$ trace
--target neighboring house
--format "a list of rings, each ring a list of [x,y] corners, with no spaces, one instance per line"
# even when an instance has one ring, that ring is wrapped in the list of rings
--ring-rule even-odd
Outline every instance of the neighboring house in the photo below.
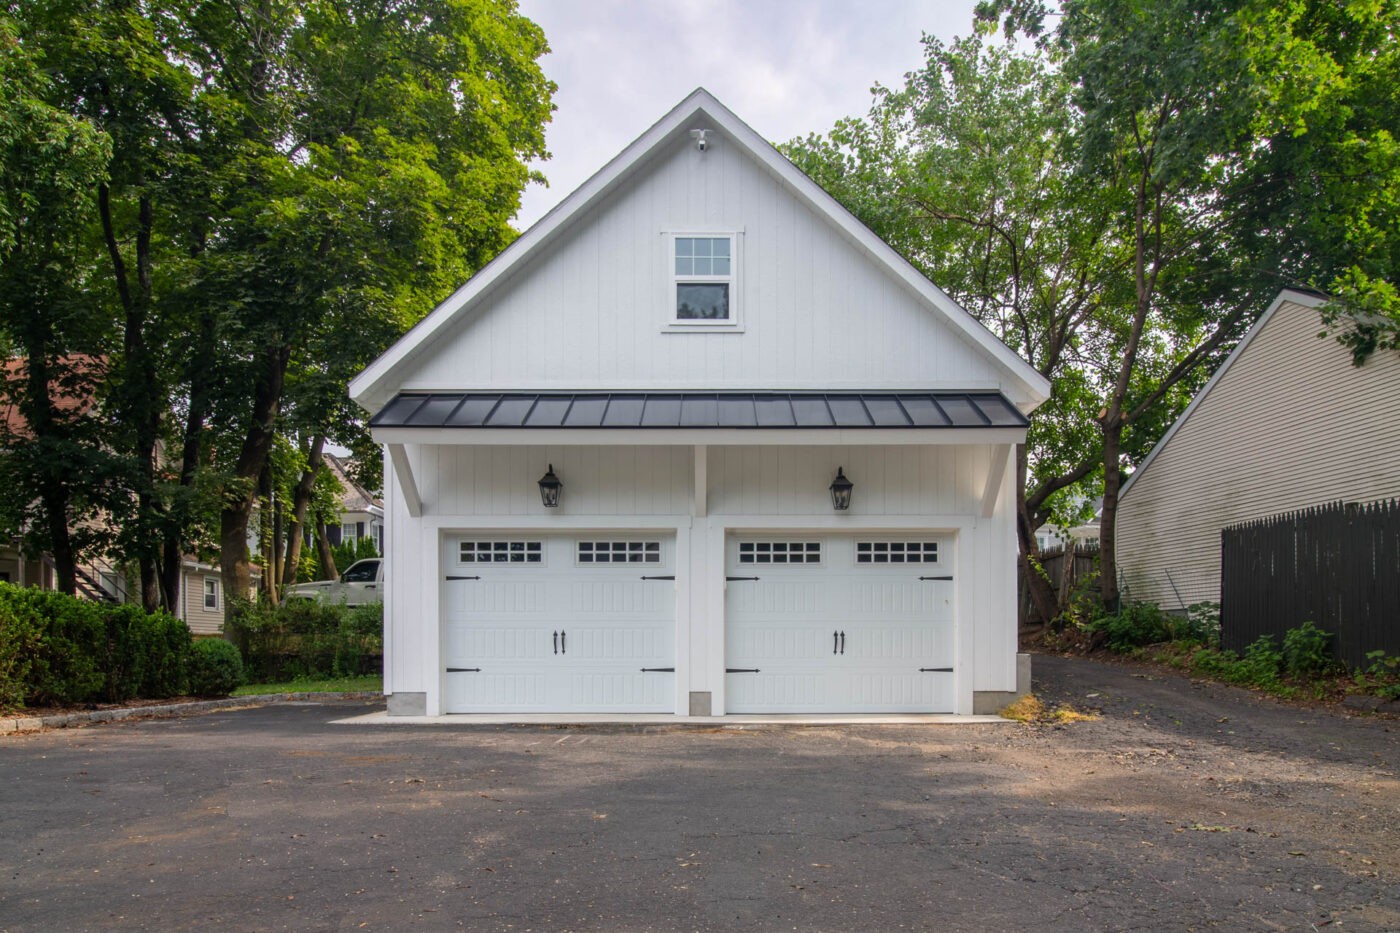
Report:
[[[690,714],[993,710],[1027,688],[1030,670],[1017,657],[1014,448],[1050,387],[1044,379],[707,92],[697,90],[527,232],[351,383],[386,453],[387,568],[385,689],[391,714],[471,712],[650,712]]]
[[[1351,352],[1331,338],[1319,339],[1321,296],[1287,289],[1275,300],[1124,485],[1117,517],[1117,556],[1127,597],[1179,610],[1199,601],[1219,601],[1221,530],[1228,525],[1339,500],[1358,502],[1400,496],[1400,355],[1380,350],[1361,367],[1352,366]]]
[[[185,621],[192,633],[211,635],[222,633],[226,610],[224,590],[221,573],[218,567],[201,562],[193,558],[186,558],[182,563],[181,591],[178,617]]]
[[[323,458],[327,468],[340,484],[339,509],[338,522],[327,525],[327,538],[332,545],[356,541],[367,537],[374,541],[376,552],[383,553],[383,534],[384,514],[383,503],[352,478],[348,470],[349,462],[328,452]]]
[[[194,634],[216,634],[221,632],[224,616],[224,597],[220,574],[217,568],[187,557],[182,561],[181,598],[173,613],[186,622]],[[105,557],[93,556],[76,567],[77,595],[86,599],[116,603],[130,602],[134,597],[122,568]],[[24,557],[16,541],[0,542],[0,581],[51,590],[57,587],[52,558],[47,554],[34,558]],[[28,430],[25,420],[12,399],[13,393],[3,392],[0,396],[0,454],[7,436],[24,436]],[[92,396],[70,392],[57,395],[56,406],[60,412],[79,411],[85,414],[93,408]],[[1,377],[8,383],[24,377],[24,360],[12,358],[4,362]],[[79,357],[65,362],[100,373],[104,361],[90,357]],[[104,518],[95,524],[108,531],[112,522]]]

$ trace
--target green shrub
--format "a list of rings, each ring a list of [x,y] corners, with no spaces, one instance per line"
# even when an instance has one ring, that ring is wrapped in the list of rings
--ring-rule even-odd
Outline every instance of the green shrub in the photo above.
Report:
[[[382,652],[382,606],[377,604],[351,609],[341,604],[323,604],[318,601],[297,599],[276,608],[266,604],[245,605],[226,624],[226,632],[242,652],[249,678],[258,682],[277,682],[301,677],[322,678],[373,673],[373,662]]]
[[[40,626],[40,638],[28,671],[24,703],[32,705],[68,705],[102,699],[107,681],[103,665],[106,660],[106,626],[99,605],[55,592],[26,587],[6,586],[4,599],[12,606],[21,607],[20,611],[30,613]]]
[[[246,682],[242,658],[236,646],[221,638],[207,638],[194,642],[190,658],[189,677],[189,691],[198,696],[227,696]]]
[[[1262,635],[1246,648],[1244,656],[1236,667],[1238,679],[1233,682],[1268,688],[1275,687],[1280,683],[1279,677],[1283,662],[1283,656],[1271,635]]]
[[[1366,668],[1356,671],[1353,676],[1355,683],[1366,692],[1390,700],[1400,699],[1400,657],[1387,655],[1383,649],[1366,653],[1366,657],[1369,663]]]
[[[1304,678],[1324,675],[1335,669],[1337,665],[1332,649],[1333,634],[1320,630],[1312,621],[1305,621],[1302,626],[1287,631],[1283,638],[1283,663],[1288,674],[1293,677]]]
[[[30,604],[9,597],[11,587],[0,584],[0,712],[22,706],[27,692],[31,667],[42,642],[43,622]]]
[[[107,654],[104,666],[107,674],[106,700],[117,702],[136,697],[149,698],[166,698],[183,694],[188,690],[187,663],[192,647],[191,633],[185,623],[163,612],[148,614],[137,605],[104,606],[107,638]]]
[[[1187,607],[1185,619],[1181,622],[1178,630],[1180,639],[1210,646],[1219,646],[1221,631],[1220,603],[1207,601],[1193,604]]]
[[[1169,641],[1172,636],[1171,617],[1162,612],[1156,604],[1147,602],[1126,603],[1116,614],[1102,616],[1089,622],[1087,628],[1091,631],[1102,631],[1107,637],[1108,648],[1115,651],[1125,652],[1137,647]]]

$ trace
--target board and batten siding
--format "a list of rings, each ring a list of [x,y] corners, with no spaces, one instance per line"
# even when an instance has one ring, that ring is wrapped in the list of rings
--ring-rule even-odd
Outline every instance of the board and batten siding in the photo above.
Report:
[[[1363,501],[1400,496],[1400,355],[1379,351],[1362,367],[1353,367],[1350,352],[1331,338],[1319,339],[1320,321],[1318,310],[1285,299],[1259,327],[1123,495],[1118,516],[1118,557],[1129,599],[1154,601],[1170,609],[1220,598],[1220,532],[1227,525],[1337,500]]]
[[[723,135],[703,154],[684,141],[658,154],[616,192],[586,212],[552,247],[524,262],[470,314],[418,353],[414,369],[401,385],[404,391],[477,388],[546,390],[682,388],[741,389],[1007,388],[1003,367],[960,334],[882,266]],[[738,232],[737,331],[667,333],[672,311],[667,233]]]
[[[723,708],[725,537],[741,529],[808,530],[817,535],[878,528],[954,536],[960,669],[968,673],[963,693],[1016,689],[1014,471],[1006,469],[994,516],[980,518],[982,495],[995,452],[991,446],[713,446],[706,451],[708,508],[703,516],[694,514],[695,448],[687,446],[491,446],[406,445],[423,503],[423,516],[409,516],[391,463],[385,465],[385,504],[395,541],[386,554],[386,617],[394,619],[385,646],[385,691],[426,693],[430,715],[440,712],[440,552],[445,535],[474,529],[510,535],[651,530],[675,537],[677,576],[677,708],[684,711],[688,691],[711,691],[718,710]],[[833,513],[827,487],[839,465],[857,485],[850,513]],[[560,509],[544,509],[535,482],[550,463],[565,484]]]

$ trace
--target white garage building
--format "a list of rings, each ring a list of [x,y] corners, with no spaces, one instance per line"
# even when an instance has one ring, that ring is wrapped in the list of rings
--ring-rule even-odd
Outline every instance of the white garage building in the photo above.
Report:
[[[990,711],[1027,688],[1028,669],[1017,661],[1013,450],[1026,434],[1026,417],[1049,393],[1046,381],[705,91],[697,90],[475,277],[351,383],[351,395],[372,414],[373,436],[386,447],[386,690],[391,714],[638,712],[677,714]]]

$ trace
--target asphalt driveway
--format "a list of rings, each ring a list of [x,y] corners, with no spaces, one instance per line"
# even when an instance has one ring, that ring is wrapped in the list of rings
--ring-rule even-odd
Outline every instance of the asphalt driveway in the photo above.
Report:
[[[282,706],[0,738],[0,929],[577,929],[1288,929],[1400,930],[1400,722],[1292,708],[1237,691],[1121,666],[1037,658],[1037,692],[1103,711],[1100,720],[1061,727],[1008,725],[708,729],[364,726],[332,722],[374,708],[361,703]]]

